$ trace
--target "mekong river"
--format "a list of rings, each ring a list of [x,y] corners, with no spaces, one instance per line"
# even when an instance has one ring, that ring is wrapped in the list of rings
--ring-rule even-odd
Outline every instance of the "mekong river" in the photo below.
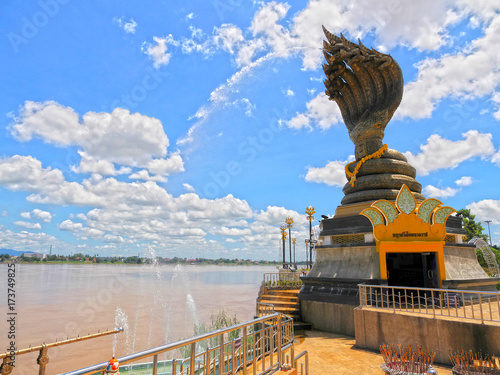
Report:
[[[46,368],[47,375],[70,371],[109,360],[113,353],[113,341],[115,336],[117,357],[193,336],[194,323],[210,322],[210,316],[225,308],[229,316],[235,315],[241,321],[253,319],[258,291],[265,272],[277,272],[274,266],[121,265],[60,264],[15,264],[15,340],[16,350],[94,333],[124,326],[126,332],[48,349],[49,362]],[[0,297],[3,301],[0,322],[0,353],[8,351],[10,343],[8,336],[10,330],[7,299],[8,290],[7,265],[3,263],[0,267]],[[16,356],[14,374],[38,374],[36,362],[38,352]]]

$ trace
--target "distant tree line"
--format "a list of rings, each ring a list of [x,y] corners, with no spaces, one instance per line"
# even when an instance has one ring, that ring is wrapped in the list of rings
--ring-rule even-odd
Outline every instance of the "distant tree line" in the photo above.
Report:
[[[213,259],[199,258],[193,259],[177,257],[169,258],[165,258],[161,257],[151,258],[136,256],[130,256],[126,257],[122,256],[102,257],[97,254],[92,255],[88,254],[78,253],[71,255],[48,255],[43,259],[32,256],[28,257],[23,255],[17,257],[17,260],[24,263],[44,263],[71,262],[115,264],[150,264],[154,263],[159,264],[242,264],[246,265],[257,264],[265,264],[274,265],[281,264],[280,262],[259,260],[258,261],[247,259],[231,259],[223,258]],[[10,261],[13,257],[7,254],[0,254],[0,262]]]

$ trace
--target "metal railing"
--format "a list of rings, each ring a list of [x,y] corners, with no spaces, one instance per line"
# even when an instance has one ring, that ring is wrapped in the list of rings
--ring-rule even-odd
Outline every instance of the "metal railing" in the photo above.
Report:
[[[268,288],[277,287],[292,287],[297,288],[302,286],[302,282],[300,278],[302,275],[302,271],[290,271],[292,272],[272,273],[264,273],[263,281],[263,285]]]
[[[252,320],[219,330],[169,344],[146,350],[141,352],[118,358],[121,368],[127,369],[124,365],[152,357],[153,363],[151,370],[152,375],[158,375],[158,355],[187,347],[190,353],[187,358],[173,362],[180,362],[180,370],[177,365],[171,366],[170,375],[251,374],[255,375],[264,374],[272,369],[279,368],[283,365],[283,354],[289,350],[293,350],[294,333],[293,328],[293,320],[279,312],[274,314]],[[105,362],[64,374],[66,375],[76,375],[104,373],[107,363]],[[201,352],[196,351],[204,341],[217,337],[218,344]],[[238,332],[238,338],[226,342],[226,339],[231,332]],[[291,356],[295,361],[299,359]],[[307,361],[305,375],[307,375]]]
[[[17,356],[34,352],[39,350],[39,355],[37,358],[37,363],[39,367],[39,375],[45,375],[45,369],[49,361],[48,350],[50,348],[82,341],[86,340],[123,332],[123,328],[115,328],[115,329],[74,338],[41,345],[24,349],[7,352],[0,354],[0,359],[3,359],[2,363],[0,366],[0,373],[1,375],[14,373],[15,366],[14,363]]]
[[[483,324],[486,322],[500,322],[500,293],[496,292],[472,291],[444,289],[418,288],[411,287],[371,285],[359,284],[360,293],[360,308],[373,308],[406,313],[429,315],[436,317],[440,316],[450,318],[468,319],[479,321]]]
[[[260,317],[272,314],[275,312],[273,304],[260,302],[257,301],[256,306],[256,316],[259,317]]]

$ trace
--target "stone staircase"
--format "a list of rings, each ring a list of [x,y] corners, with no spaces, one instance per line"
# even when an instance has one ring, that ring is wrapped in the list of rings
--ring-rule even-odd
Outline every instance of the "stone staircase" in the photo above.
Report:
[[[300,308],[298,296],[300,289],[277,289],[265,288],[264,292],[263,292],[258,301],[258,302],[262,303],[274,305],[274,311],[282,313],[292,317],[296,320],[300,320]]]
[[[267,313],[278,312],[292,317],[294,321],[294,331],[300,331],[313,329],[311,323],[306,323],[301,320],[299,296],[300,288],[288,289],[283,289],[269,288],[265,286],[262,286],[257,299],[257,317]],[[259,312],[259,303],[265,304],[266,311]],[[270,309],[272,304],[272,311],[267,309],[268,306]]]

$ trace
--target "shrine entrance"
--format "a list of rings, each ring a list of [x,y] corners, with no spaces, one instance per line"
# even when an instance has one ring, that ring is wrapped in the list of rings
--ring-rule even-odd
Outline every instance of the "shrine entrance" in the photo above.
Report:
[[[386,253],[387,278],[389,286],[401,286],[427,288],[439,288],[439,275],[437,258],[435,252],[408,252],[400,253]]]

